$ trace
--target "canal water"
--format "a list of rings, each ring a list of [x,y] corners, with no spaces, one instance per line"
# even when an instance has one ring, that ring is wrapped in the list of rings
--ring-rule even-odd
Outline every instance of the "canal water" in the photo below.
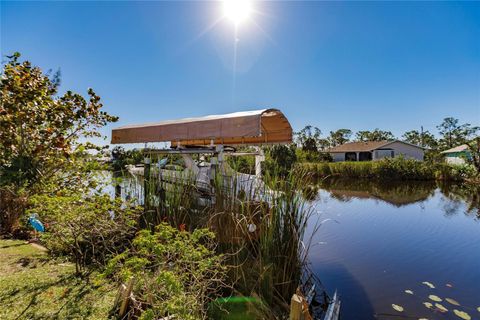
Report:
[[[309,254],[310,268],[321,281],[331,296],[336,289],[342,299],[341,314],[343,320],[391,319],[462,319],[455,315],[454,310],[465,312],[473,319],[480,319],[480,272],[480,187],[472,188],[456,185],[443,185],[432,182],[377,182],[365,180],[325,180],[320,184],[312,186],[305,195],[317,212],[310,220],[306,240],[311,242]],[[122,197],[136,200],[141,204],[143,197],[142,182],[137,177],[122,179]],[[108,193],[114,195],[114,187],[106,185]],[[460,306],[452,304],[446,298],[455,300]],[[395,310],[392,305],[403,308],[402,312]],[[424,302],[433,304],[431,308],[425,307]],[[312,235],[315,226],[319,226],[318,230]],[[442,307],[449,311],[440,312]],[[110,181],[108,174],[105,180]]]
[[[319,213],[311,223],[311,227],[318,222],[321,226],[311,239],[313,245],[309,254],[311,267],[331,294],[337,289],[342,299],[342,319],[462,319],[455,315],[454,309],[465,312],[473,319],[480,319],[480,278],[480,195],[474,190],[458,186],[440,186],[433,183],[377,183],[366,181],[323,181],[311,202]],[[427,308],[423,302],[433,303],[433,308]],[[403,308],[402,312],[395,310],[393,304]],[[441,313],[442,306],[449,311]],[[460,307],[451,303],[459,302]],[[447,298],[455,300],[448,303]]]

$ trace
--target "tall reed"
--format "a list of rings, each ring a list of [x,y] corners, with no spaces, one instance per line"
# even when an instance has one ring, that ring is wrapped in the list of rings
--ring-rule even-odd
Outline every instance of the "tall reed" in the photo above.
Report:
[[[258,296],[261,300],[279,313],[286,313],[292,295],[300,284],[301,274],[306,262],[308,247],[304,240],[307,223],[314,211],[300,194],[305,181],[305,175],[292,172],[285,178],[280,180],[274,175],[266,175],[263,180],[255,179],[251,176],[237,173],[227,167],[227,171],[218,169],[212,177],[210,192],[200,191],[196,186],[194,176],[190,176],[181,183],[173,183],[160,179],[159,173],[152,170],[150,180],[153,186],[149,187],[151,208],[149,217],[153,224],[163,221],[167,221],[174,226],[191,230],[200,227],[208,227],[215,232],[219,250],[226,255],[231,266],[229,275],[235,291],[230,293],[248,296]]]
[[[430,180],[461,181],[473,177],[475,173],[472,167],[468,165],[450,165],[446,163],[433,163],[398,157],[391,159],[387,158],[376,161],[354,162],[331,162],[309,163],[299,163],[295,168],[310,172],[318,178],[330,177],[361,178],[370,178],[388,180]]]

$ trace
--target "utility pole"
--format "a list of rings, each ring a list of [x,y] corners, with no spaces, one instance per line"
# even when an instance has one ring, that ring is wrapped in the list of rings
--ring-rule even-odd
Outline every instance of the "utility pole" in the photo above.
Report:
[[[424,147],[424,130],[422,125],[421,128],[421,147]]]

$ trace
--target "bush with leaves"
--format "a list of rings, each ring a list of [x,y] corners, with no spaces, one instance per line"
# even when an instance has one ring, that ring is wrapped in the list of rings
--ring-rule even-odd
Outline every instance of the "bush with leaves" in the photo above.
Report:
[[[126,150],[120,146],[115,146],[111,151],[111,155],[113,159],[111,166],[111,169],[115,172],[120,172],[124,171],[127,165],[133,165],[142,164],[144,160],[144,152],[140,149],[136,149]]]
[[[46,225],[46,232],[42,236],[42,240],[53,255],[66,255],[72,257],[76,265],[77,274],[83,272],[88,265],[103,265],[113,256],[123,251],[129,247],[131,239],[135,236],[137,222],[140,210],[136,208],[131,208],[122,203],[119,199],[113,200],[105,195],[96,195],[85,197],[78,195],[63,196],[59,194],[53,197],[47,196],[36,196],[32,198],[32,207],[28,212],[38,214],[40,218]]]
[[[275,145],[265,150],[266,160],[262,163],[265,174],[276,175],[283,177],[287,176],[290,171],[293,167],[297,160],[296,149],[295,145],[292,144],[288,146],[284,145]]]
[[[300,163],[296,165],[296,170],[304,170],[312,174],[317,178],[324,178],[329,176],[351,178],[371,178],[383,180],[434,180],[457,181],[463,181],[473,179],[476,174],[474,167],[468,164],[464,165],[452,165],[444,162],[434,163],[410,159],[406,159],[402,157],[387,158],[376,161],[352,162],[312,163]]]
[[[171,315],[175,315],[179,319],[206,319],[207,304],[217,297],[219,293],[225,286],[227,268],[223,265],[224,257],[215,253],[216,245],[214,234],[206,229],[197,229],[191,233],[178,230],[164,223],[157,226],[154,233],[147,230],[141,230],[133,241],[132,247],[111,259],[108,264],[104,274],[125,282],[132,277],[135,281],[133,292],[137,302],[134,309],[130,310],[131,314],[140,315],[140,319],[157,319]]]
[[[75,190],[87,190],[95,184],[94,171],[99,168],[99,163],[90,149],[101,152],[101,148],[88,143],[81,143],[82,139],[101,136],[98,129],[118,119],[102,110],[103,106],[98,95],[92,89],[88,89],[88,99],[81,95],[67,90],[62,96],[58,94],[60,79],[59,73],[50,75],[28,61],[20,61],[20,53],[14,53],[3,66],[0,83],[0,188],[9,192],[0,194],[21,194],[28,199],[31,195],[49,193],[64,189]],[[4,223],[4,219],[12,221],[11,217],[22,217],[25,207],[11,204],[9,210],[0,216],[0,232],[11,233],[11,229],[17,223]],[[0,202],[9,201],[10,197],[6,198],[1,197]]]

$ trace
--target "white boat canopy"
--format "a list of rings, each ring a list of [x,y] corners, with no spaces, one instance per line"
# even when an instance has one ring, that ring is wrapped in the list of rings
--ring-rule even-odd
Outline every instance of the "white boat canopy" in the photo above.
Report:
[[[112,144],[140,143],[153,142],[171,142],[172,146],[186,146],[190,145],[205,146],[213,144],[234,145],[248,144],[253,145],[280,143],[290,143],[292,139],[292,127],[284,115],[279,109],[264,109],[251,111],[238,112],[220,115],[213,115],[195,118],[189,118],[151,123],[123,126],[112,130]]]

